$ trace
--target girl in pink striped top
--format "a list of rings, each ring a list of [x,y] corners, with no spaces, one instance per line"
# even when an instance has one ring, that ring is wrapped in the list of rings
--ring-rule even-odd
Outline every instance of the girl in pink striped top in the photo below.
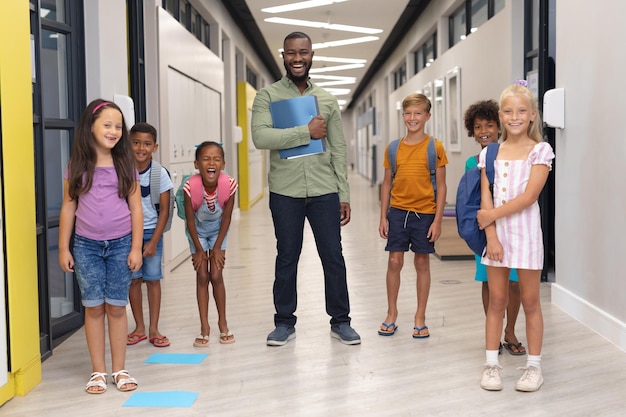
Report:
[[[543,243],[540,214],[537,199],[546,182],[554,157],[552,147],[543,140],[541,120],[533,94],[526,86],[525,81],[520,81],[506,88],[501,94],[499,115],[503,132],[503,139],[495,163],[495,179],[493,189],[493,199],[484,171],[486,154],[484,150],[480,153],[478,167],[483,170],[481,208],[477,216],[479,226],[486,231],[487,245],[482,262],[487,268],[490,297],[486,321],[486,361],[480,386],[487,390],[502,390],[498,357],[498,350],[503,323],[502,319],[508,301],[508,277],[510,268],[517,268],[522,296],[522,303],[526,317],[526,335],[529,348],[526,367],[522,368],[524,372],[514,388],[520,391],[537,391],[543,383],[540,364],[543,333],[543,320],[540,302],[540,276],[543,265]]]

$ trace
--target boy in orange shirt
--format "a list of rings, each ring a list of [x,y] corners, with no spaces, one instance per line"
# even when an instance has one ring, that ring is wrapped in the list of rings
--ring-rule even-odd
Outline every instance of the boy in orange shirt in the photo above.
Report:
[[[414,264],[417,276],[417,309],[414,319],[413,338],[426,338],[430,336],[429,330],[425,322],[425,313],[431,282],[429,256],[434,250],[434,242],[440,237],[444,206],[446,197],[445,166],[448,161],[442,143],[429,136],[424,130],[426,122],[430,119],[431,101],[422,94],[409,94],[403,101],[403,119],[408,132],[399,142],[395,160],[395,175],[393,179],[389,154],[389,145],[386,150],[384,162],[385,172],[381,188],[381,213],[379,229],[380,236],[388,241],[385,249],[389,254],[386,281],[388,308],[387,317],[378,330],[379,335],[388,336],[394,335],[398,327],[396,323],[398,314],[397,303],[400,284],[400,275],[404,261],[404,252],[410,250],[414,252]],[[435,181],[436,185],[436,194],[431,181],[427,148],[431,140],[435,141],[436,163]]]

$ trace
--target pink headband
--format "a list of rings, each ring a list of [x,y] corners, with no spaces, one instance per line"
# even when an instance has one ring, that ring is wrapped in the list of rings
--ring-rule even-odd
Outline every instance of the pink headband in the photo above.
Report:
[[[93,112],[92,110],[92,115],[96,113],[101,107],[112,104],[113,103],[105,101],[101,103],[94,107]]]

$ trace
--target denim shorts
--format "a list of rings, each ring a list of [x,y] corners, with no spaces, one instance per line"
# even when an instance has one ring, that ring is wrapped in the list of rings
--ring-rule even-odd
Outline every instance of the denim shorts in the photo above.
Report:
[[[128,295],[132,272],[128,266],[127,261],[131,246],[131,233],[123,237],[116,239],[101,241],[89,239],[78,235],[74,236],[73,255],[75,263],[74,269],[81,293],[81,300],[84,307],[95,307],[105,303],[115,306],[126,306],[128,302]]]
[[[409,249],[415,253],[424,254],[435,253],[434,242],[430,242],[427,236],[428,231],[434,220],[435,214],[430,214],[418,213],[399,209],[391,207],[387,213],[388,227],[388,235],[387,244],[385,250],[391,252],[407,252]]]
[[[155,281],[163,278],[161,263],[162,263],[163,243],[163,238],[161,237],[157,244],[156,250],[154,255],[150,257],[143,257],[143,263],[141,268],[136,272],[132,273],[132,279],[142,278],[145,281]],[[149,229],[143,231],[143,245],[145,246],[151,239],[155,229]]]

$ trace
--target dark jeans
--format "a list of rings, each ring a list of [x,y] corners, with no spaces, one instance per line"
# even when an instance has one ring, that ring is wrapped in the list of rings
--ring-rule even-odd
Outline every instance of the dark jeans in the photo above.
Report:
[[[307,218],[313,232],[318,253],[323,266],[326,301],[326,311],[331,317],[330,324],[350,323],[349,311],[350,312],[345,263],[342,253],[339,198],[337,193],[305,198],[296,198],[270,193],[269,205],[272,215],[277,243],[277,253],[273,291],[276,313],[274,319],[276,325],[295,326],[296,320],[295,312],[297,305],[297,269],[303,243],[304,220]]]

